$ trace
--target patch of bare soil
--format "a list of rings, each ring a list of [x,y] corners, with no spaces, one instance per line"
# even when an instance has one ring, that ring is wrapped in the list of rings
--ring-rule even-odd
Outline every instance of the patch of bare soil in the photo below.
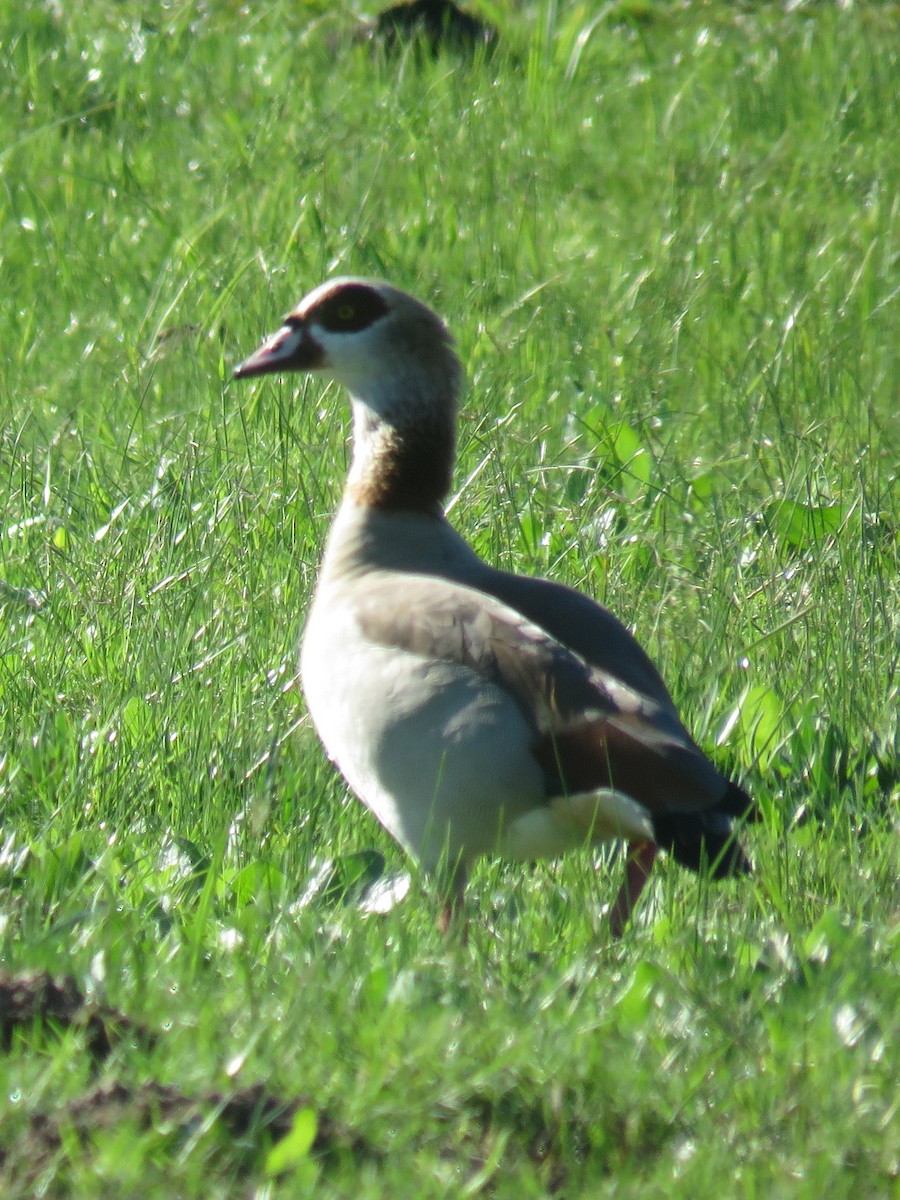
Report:
[[[547,1196],[562,1195],[568,1180],[568,1163],[584,1163],[590,1153],[591,1141],[589,1130],[583,1121],[566,1119],[561,1111],[553,1111],[566,1106],[551,1104],[547,1107],[526,1100],[515,1089],[505,1094],[491,1097],[473,1095],[466,1100],[464,1114],[445,1114],[447,1119],[458,1121],[461,1115],[470,1128],[466,1141],[474,1169],[482,1166],[493,1157],[493,1147],[499,1134],[506,1138],[505,1160],[526,1160],[538,1171]]]
[[[492,50],[498,38],[495,28],[473,14],[462,9],[452,0],[403,0],[377,13],[376,19],[366,27],[365,34],[374,43],[391,52],[404,45],[419,43],[435,56],[445,49],[460,53],[472,54],[479,45]]]
[[[224,1135],[221,1152],[240,1175],[261,1170],[268,1148],[290,1133],[296,1113],[304,1107],[316,1111],[316,1134],[310,1153],[325,1166],[340,1159],[377,1162],[385,1153],[357,1132],[331,1117],[307,1096],[281,1097],[261,1083],[227,1092],[209,1090],[190,1097],[174,1085],[148,1081],[136,1086],[117,1081],[105,1082],[61,1103],[22,1116],[0,1136],[0,1196],[26,1196],[39,1179],[48,1196],[65,1194],[65,1161],[76,1147],[87,1155],[96,1136],[125,1126],[141,1131],[155,1130],[175,1148],[203,1130],[218,1127]],[[477,1171],[493,1158],[498,1136],[505,1141],[504,1161],[526,1161],[539,1172],[548,1196],[564,1195],[571,1165],[584,1163],[595,1154],[589,1125],[573,1116],[578,1107],[565,1095],[536,1104],[514,1090],[499,1096],[470,1095],[458,1106],[435,1112],[436,1120],[447,1129],[447,1159],[464,1158],[470,1170]],[[127,1037],[152,1045],[153,1035],[118,1010],[87,1000],[73,979],[36,973],[18,976],[0,975],[0,1051],[10,1051],[17,1028],[83,1029],[88,1050],[97,1064],[108,1056],[115,1043]]]
[[[192,1098],[174,1086],[148,1081],[136,1088],[117,1082],[98,1087],[74,1099],[55,1112],[35,1114],[28,1134],[34,1152],[50,1154],[62,1145],[60,1130],[63,1125],[84,1137],[103,1129],[114,1128],[126,1121],[141,1128],[164,1127],[189,1135],[211,1118],[216,1119],[234,1139],[242,1139],[265,1130],[271,1142],[278,1141],[290,1131],[294,1115],[300,1108],[311,1106],[308,1098],[283,1099],[271,1094],[261,1082],[228,1094],[211,1091]],[[327,1155],[343,1149],[358,1151],[366,1149],[362,1140],[320,1112],[312,1154]]]
[[[45,971],[19,975],[0,973],[0,1050],[9,1052],[17,1028],[29,1030],[39,1027],[60,1031],[72,1028],[84,1030],[86,1046],[94,1059],[102,1059],[108,1056],[116,1043],[124,1039],[133,1040],[150,1049],[156,1037],[145,1027],[133,1021],[117,1009],[88,1000],[74,979],[68,976],[54,977]]]
[[[4,1180],[15,1181],[20,1188],[41,1177],[56,1174],[64,1187],[63,1178],[56,1169],[72,1150],[73,1142],[87,1151],[97,1135],[126,1126],[142,1131],[156,1129],[177,1147],[199,1131],[216,1123],[229,1138],[223,1149],[238,1172],[249,1172],[260,1168],[265,1151],[289,1132],[298,1109],[312,1106],[308,1098],[297,1097],[286,1100],[273,1094],[261,1083],[227,1093],[212,1091],[189,1097],[176,1086],[149,1081],[135,1087],[119,1082],[104,1084],[50,1110],[34,1112],[8,1145],[0,1138],[0,1193],[6,1195]],[[318,1110],[316,1135],[309,1154],[325,1162],[338,1155],[348,1154],[359,1159],[377,1159],[382,1155],[355,1132]]]
[[[135,1087],[119,1081],[105,1083],[51,1108],[30,1113],[10,1137],[0,1137],[0,1182],[15,1179],[20,1187],[50,1171],[75,1144],[87,1147],[96,1134],[126,1125],[141,1130],[159,1129],[178,1144],[201,1128],[215,1123],[228,1135],[230,1147],[239,1144],[237,1165],[251,1170],[259,1161],[261,1152],[290,1132],[295,1114],[301,1107],[314,1107],[308,1097],[280,1098],[260,1083],[229,1093],[210,1091],[189,1097],[176,1086],[150,1081]],[[85,1045],[96,1064],[108,1057],[115,1043],[127,1038],[152,1049],[156,1036],[117,1009],[88,1000],[73,978],[37,972],[15,975],[0,972],[0,1052],[10,1052],[17,1030],[57,1032],[70,1029],[84,1030]],[[380,1156],[364,1139],[317,1109],[317,1130],[311,1153],[324,1159],[342,1152],[371,1158]]]

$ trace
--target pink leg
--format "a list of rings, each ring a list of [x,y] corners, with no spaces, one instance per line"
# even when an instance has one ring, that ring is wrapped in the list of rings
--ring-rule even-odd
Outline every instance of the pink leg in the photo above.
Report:
[[[453,880],[449,891],[438,915],[437,924],[439,932],[444,935],[457,934],[462,944],[466,944],[468,940],[468,921],[465,915],[463,901],[466,882],[466,873],[460,868]]]
[[[641,893],[651,874],[658,851],[657,845],[652,842],[640,842],[631,846],[626,866],[625,879],[609,911],[609,922],[611,935],[616,939],[621,936]]]
[[[444,903],[438,915],[437,924],[440,933],[446,935],[455,924],[459,918],[459,914],[461,910],[461,898],[453,896]]]

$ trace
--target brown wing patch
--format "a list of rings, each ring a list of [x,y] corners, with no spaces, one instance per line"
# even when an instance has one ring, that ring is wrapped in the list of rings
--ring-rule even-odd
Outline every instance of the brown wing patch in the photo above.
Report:
[[[652,812],[692,811],[713,807],[727,788],[724,779],[683,730],[670,710],[592,667],[545,632],[500,603],[459,585],[435,577],[392,577],[370,587],[357,615],[368,638],[421,656],[464,665],[508,693],[534,728],[533,752],[546,778],[548,798],[612,787],[625,793]]]
[[[695,747],[647,737],[646,722],[618,715],[606,718],[598,717],[567,727],[542,733],[535,744],[533,752],[544,773],[549,791],[573,794],[600,788],[613,788],[632,797],[651,812],[683,811],[707,807],[715,803],[716,792],[705,787],[709,773],[718,774]],[[622,727],[631,723],[634,729]]]

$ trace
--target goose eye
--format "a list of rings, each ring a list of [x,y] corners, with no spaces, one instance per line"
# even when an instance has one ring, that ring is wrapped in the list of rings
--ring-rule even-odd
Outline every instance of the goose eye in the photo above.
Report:
[[[377,291],[363,284],[345,284],[337,295],[328,296],[315,309],[314,318],[326,329],[336,333],[350,333],[363,331],[379,319],[387,314],[387,305]]]

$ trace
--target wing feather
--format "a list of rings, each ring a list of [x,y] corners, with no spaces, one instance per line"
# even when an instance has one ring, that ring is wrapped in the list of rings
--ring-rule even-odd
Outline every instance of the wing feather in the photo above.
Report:
[[[727,782],[685,732],[670,703],[644,694],[595,667],[518,612],[478,591],[437,577],[395,576],[371,583],[363,600],[357,603],[357,616],[366,638],[422,657],[461,664],[507,692],[534,728],[533,752],[546,778],[548,797],[613,787],[630,795],[652,814],[712,809],[727,790]]]

